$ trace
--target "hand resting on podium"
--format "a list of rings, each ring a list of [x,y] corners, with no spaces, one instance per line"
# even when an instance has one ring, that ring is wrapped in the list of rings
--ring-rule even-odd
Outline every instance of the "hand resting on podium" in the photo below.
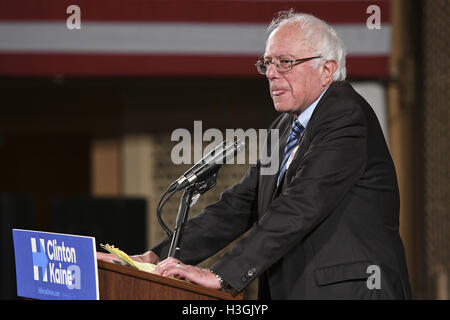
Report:
[[[148,263],[156,264],[157,266],[154,272],[159,275],[167,277],[173,276],[173,277],[185,279],[205,287],[215,289],[220,289],[221,285],[215,274],[210,270],[189,265],[184,264],[174,258],[170,257],[161,262],[160,258],[152,251],[148,251],[140,255],[130,256],[134,261]],[[120,262],[118,258],[113,254],[109,253],[97,252],[97,259],[108,262]]]
[[[154,273],[167,277],[173,276],[177,278],[181,278],[208,288],[216,289],[220,289],[221,285],[217,277],[211,270],[203,268],[196,267],[191,265],[187,265],[172,257],[170,257],[158,263]]]

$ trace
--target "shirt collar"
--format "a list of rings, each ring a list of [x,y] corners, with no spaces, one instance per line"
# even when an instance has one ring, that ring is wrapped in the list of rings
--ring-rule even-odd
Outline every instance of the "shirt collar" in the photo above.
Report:
[[[298,116],[296,120],[297,121],[305,128],[306,128],[313,112],[318,103],[324,94],[328,89],[328,86],[315,101]]]

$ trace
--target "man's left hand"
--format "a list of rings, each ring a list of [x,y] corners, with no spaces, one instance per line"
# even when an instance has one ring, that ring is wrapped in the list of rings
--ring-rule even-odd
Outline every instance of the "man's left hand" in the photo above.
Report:
[[[217,289],[221,288],[219,281],[213,272],[207,269],[197,267],[181,263],[180,261],[172,257],[170,257],[157,264],[155,271],[155,273],[166,277],[173,276],[179,278],[183,278],[200,285],[208,288]]]

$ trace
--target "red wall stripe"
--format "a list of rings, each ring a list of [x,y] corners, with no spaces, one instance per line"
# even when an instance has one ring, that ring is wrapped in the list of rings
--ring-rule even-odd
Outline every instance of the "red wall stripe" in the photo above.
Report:
[[[257,57],[233,56],[224,56],[146,55],[128,55],[58,54],[0,54],[0,74],[16,76],[50,76],[55,75],[76,76],[132,76],[136,75],[147,76],[253,76],[259,76],[254,67]],[[348,76],[352,78],[382,78],[388,76],[388,57],[365,57],[352,56],[347,59]]]

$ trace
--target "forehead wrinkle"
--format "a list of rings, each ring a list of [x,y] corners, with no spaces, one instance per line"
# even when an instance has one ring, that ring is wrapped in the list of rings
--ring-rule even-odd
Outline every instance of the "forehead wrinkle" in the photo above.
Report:
[[[278,50],[279,49],[275,50],[280,52],[275,52],[275,54],[267,54],[267,49],[266,47],[266,52],[263,56],[264,59],[272,58],[276,58],[278,59],[282,57],[288,57],[296,59],[301,58],[300,56],[305,55],[306,53],[311,51],[311,48],[306,41],[307,40],[300,40],[299,43],[304,43],[304,45],[300,45],[297,47],[290,47],[286,49],[282,49]]]
[[[313,42],[311,43],[311,30],[305,29],[296,21],[290,21],[277,27],[269,36],[266,42],[266,51],[263,58],[272,58],[272,54],[268,55],[267,52],[269,41],[272,48],[274,45],[276,50],[274,57],[280,57],[284,55],[292,57],[299,58],[298,56],[307,54],[315,51]],[[282,49],[278,50],[279,46]]]

